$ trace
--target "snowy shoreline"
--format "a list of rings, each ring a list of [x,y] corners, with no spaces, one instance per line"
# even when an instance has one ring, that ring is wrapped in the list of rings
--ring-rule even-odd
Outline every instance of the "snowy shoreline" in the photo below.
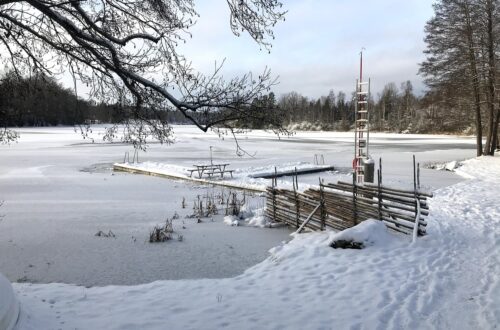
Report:
[[[337,328],[378,328],[479,329],[494,328],[499,322],[499,283],[500,207],[498,200],[500,189],[500,157],[483,157],[465,161],[459,169],[460,173],[474,178],[435,191],[435,198],[430,200],[431,210],[427,236],[410,245],[408,238],[387,233],[383,240],[374,240],[372,245],[362,250],[337,250],[327,247],[334,232],[311,233],[298,235],[289,243],[272,249],[270,257],[236,277],[226,279],[161,281],[135,286],[113,286],[89,288],[63,284],[13,284],[23,305],[19,329],[54,328],[102,328],[113,329],[136,328],[160,329],[167,327],[177,329],[263,328],[312,329]]]

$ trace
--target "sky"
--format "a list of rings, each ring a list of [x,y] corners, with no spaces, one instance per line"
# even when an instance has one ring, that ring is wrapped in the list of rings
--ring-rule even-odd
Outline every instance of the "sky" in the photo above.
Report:
[[[273,47],[270,54],[264,49],[260,50],[259,46],[247,35],[236,37],[232,34],[229,24],[229,10],[225,1],[202,0],[196,2],[196,8],[200,16],[196,25],[192,29],[193,36],[182,49],[195,68],[205,73],[210,73],[213,69],[215,61],[225,60],[224,74],[228,78],[251,71],[257,73],[262,72],[267,66],[275,76],[279,76],[279,85],[275,86],[274,91],[277,95],[291,91],[295,91],[305,96],[316,97],[327,95],[330,90],[349,92],[354,89],[355,81],[359,74],[359,53],[364,47],[364,76],[371,78],[372,93],[378,94],[388,82],[395,82],[398,87],[402,81],[411,80],[417,93],[422,93],[425,88],[421,77],[417,74],[420,62],[424,60],[424,28],[426,21],[433,17],[432,0],[299,0],[283,1],[287,13],[285,21],[276,26]]]
[[[433,15],[432,0],[281,0],[287,13],[284,21],[275,26],[271,52],[262,49],[247,33],[237,37],[232,34],[229,23],[230,11],[225,0],[194,0],[195,8],[200,16],[190,31],[193,37],[186,39],[186,44],[181,44],[179,50],[190,61],[195,69],[206,74],[213,73],[215,63],[225,60],[222,72],[227,79],[250,72],[257,74],[262,73],[266,67],[270,69],[273,76],[278,78],[279,84],[272,89],[277,96],[294,91],[310,98],[315,98],[328,95],[329,91],[350,93],[355,87],[355,82],[359,75],[359,53],[363,48],[363,76],[371,78],[371,90],[375,100],[387,83],[394,82],[399,87],[401,83],[410,80],[417,95],[423,95],[425,88],[422,77],[418,75],[419,63],[425,60],[424,26]],[[61,77],[61,82],[68,87],[73,87],[73,81],[67,73]],[[79,95],[86,94],[87,88],[78,83]]]

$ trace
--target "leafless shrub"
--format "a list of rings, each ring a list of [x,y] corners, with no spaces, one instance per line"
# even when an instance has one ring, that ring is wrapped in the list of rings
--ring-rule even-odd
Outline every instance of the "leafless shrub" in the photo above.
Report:
[[[172,221],[173,220],[167,219],[164,225],[156,225],[150,233],[150,237],[149,242],[151,243],[160,242],[164,242],[169,240],[172,239],[172,235],[174,231],[173,230]]]
[[[225,215],[230,215],[239,216],[241,211],[241,207],[245,204],[246,199],[246,195],[244,193],[242,199],[239,198],[237,193],[230,193],[226,204],[227,206],[225,210]]]
[[[207,192],[207,196],[201,198],[199,194],[193,204],[193,214],[186,217],[188,218],[206,218],[218,214],[217,204],[216,204],[214,194],[209,195]],[[207,201],[204,203],[203,198]]]
[[[100,237],[104,237],[108,238],[110,237],[114,238],[117,236],[110,230],[109,229],[108,233],[102,232],[104,231],[99,230],[95,235],[95,236]]]

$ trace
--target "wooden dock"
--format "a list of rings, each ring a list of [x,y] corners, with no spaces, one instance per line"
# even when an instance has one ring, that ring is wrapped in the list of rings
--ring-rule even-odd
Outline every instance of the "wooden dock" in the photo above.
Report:
[[[178,180],[178,179],[192,182],[201,184],[219,186],[256,192],[264,192],[267,190],[263,187],[249,186],[241,185],[232,182],[220,180],[221,181],[203,179],[170,173],[168,174],[164,173],[156,172],[152,170],[148,170],[140,169],[132,165],[126,164],[113,164],[113,170],[116,171],[147,175],[165,178]]]
[[[270,173],[254,174],[249,177],[253,178],[264,178],[269,179],[286,176],[292,176],[308,174],[315,173],[330,171],[331,171],[335,170],[334,166],[324,166],[320,167],[308,168],[292,170],[284,171],[278,171],[274,173]]]

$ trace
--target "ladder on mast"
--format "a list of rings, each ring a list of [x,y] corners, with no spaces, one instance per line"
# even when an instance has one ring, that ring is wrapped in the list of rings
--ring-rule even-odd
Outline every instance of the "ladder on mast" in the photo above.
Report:
[[[364,165],[369,158],[369,110],[370,90],[370,78],[367,82],[363,82],[362,69],[362,52],[360,52],[360,78],[356,82],[355,107],[355,156],[353,164],[354,173],[356,178],[356,183],[360,184],[364,183],[365,170]]]

